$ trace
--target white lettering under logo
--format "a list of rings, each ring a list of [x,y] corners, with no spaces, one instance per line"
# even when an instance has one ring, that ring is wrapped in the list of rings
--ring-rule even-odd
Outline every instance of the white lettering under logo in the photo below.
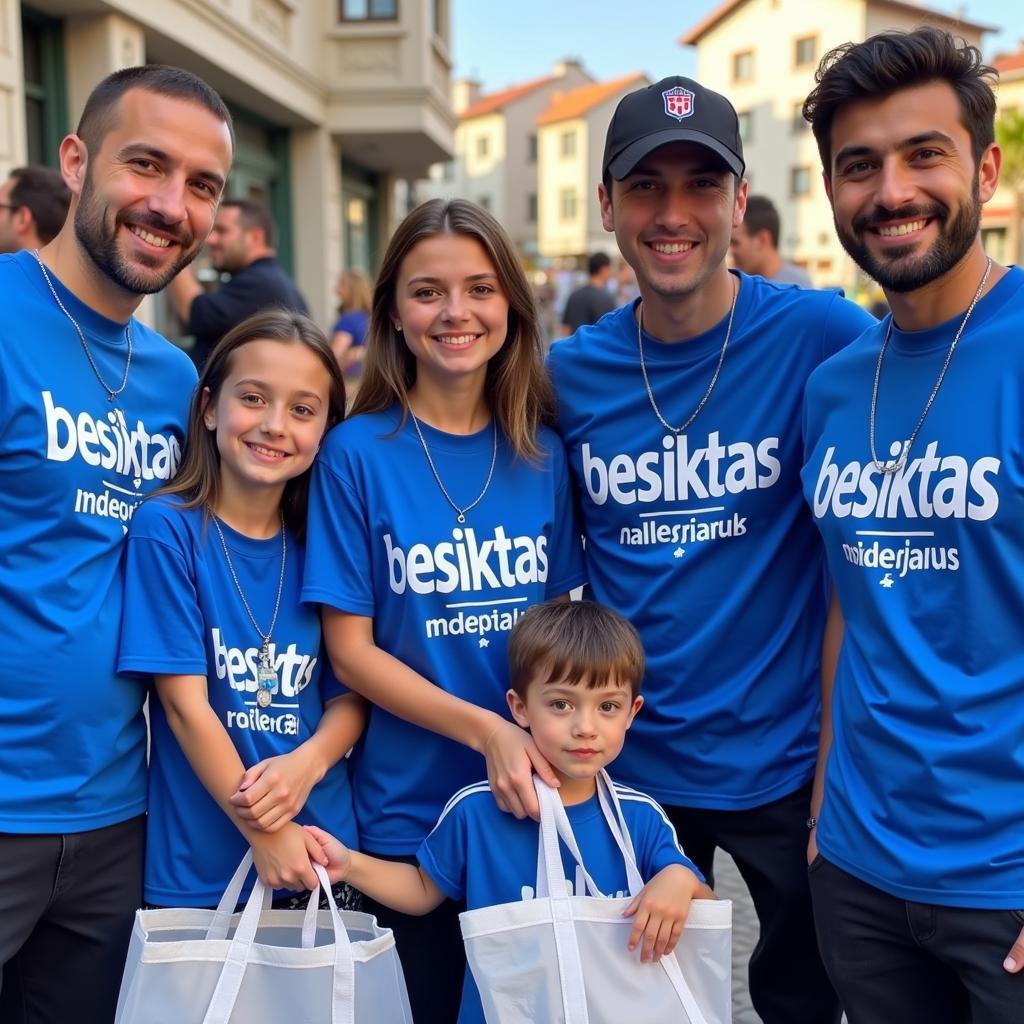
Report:
[[[707,446],[690,449],[686,435],[665,435],[662,440],[662,451],[647,451],[635,457],[621,452],[606,460],[594,454],[589,443],[584,443],[581,450],[584,484],[595,505],[603,505],[610,500],[620,505],[715,498],[773,486],[781,475],[781,463],[777,457],[779,437],[768,437],[755,444],[744,441],[721,444],[718,431],[708,434]]]
[[[457,527],[452,530],[452,542],[443,541],[432,547],[424,543],[413,544],[407,551],[394,543],[391,534],[385,534],[383,538],[389,569],[390,587],[395,594],[402,594],[408,589],[418,594],[449,594],[456,591],[475,592],[546,582],[548,573],[547,538],[524,536],[508,537],[503,527],[497,526],[491,538],[479,538],[472,527]]]
[[[211,628],[215,659],[215,670],[219,679],[226,679],[234,690],[256,694],[258,687],[258,668],[260,649],[256,647],[242,649],[225,645],[219,628]],[[271,690],[272,695],[280,694],[283,698],[294,698],[308,685],[317,662],[317,656],[299,653],[295,643],[289,644],[285,650],[272,642],[269,647],[270,659],[278,675],[279,685]]]
[[[880,474],[873,462],[863,463],[852,461],[841,467],[832,462],[836,450],[834,446],[827,449],[813,493],[813,512],[817,519],[829,514],[837,518],[878,518],[882,519],[953,518],[985,521],[992,518],[999,509],[999,494],[990,478],[999,474],[1001,463],[997,457],[981,457],[972,464],[960,455],[939,456],[938,442],[931,442],[920,456],[908,460],[903,468],[892,474]],[[902,450],[900,442],[893,444],[892,456],[898,456]]]

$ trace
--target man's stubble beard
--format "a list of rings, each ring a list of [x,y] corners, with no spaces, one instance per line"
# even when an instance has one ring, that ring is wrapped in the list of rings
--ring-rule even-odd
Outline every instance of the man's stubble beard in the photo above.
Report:
[[[157,277],[143,276],[134,269],[118,248],[118,229],[122,222],[119,216],[115,217],[112,229],[108,231],[104,218],[104,211],[97,199],[91,183],[91,175],[87,172],[74,219],[75,236],[82,248],[99,271],[128,293],[143,295],[159,292],[183,269],[191,263],[199,250],[190,234],[183,236],[178,228],[166,224],[152,214],[137,214],[132,219],[143,227],[151,227],[172,234],[182,247],[179,258]]]
[[[846,230],[834,219],[837,235],[844,249],[859,267],[887,291],[898,294],[912,292],[943,276],[965,257],[978,236],[982,208],[978,182],[976,177],[972,186],[970,201],[960,203],[953,215],[945,204],[936,203],[929,207],[916,206],[900,211],[877,210],[854,220],[852,230]],[[916,259],[906,260],[914,250],[911,246],[891,249],[884,258],[873,255],[862,238],[874,220],[901,218],[922,216],[933,217],[939,221],[939,235],[928,251]]]

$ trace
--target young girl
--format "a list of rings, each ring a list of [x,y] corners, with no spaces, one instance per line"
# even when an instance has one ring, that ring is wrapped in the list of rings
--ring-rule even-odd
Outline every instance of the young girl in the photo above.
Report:
[[[317,883],[309,859],[323,860],[299,822],[339,828],[355,840],[347,766],[343,757],[363,729],[361,699],[341,689],[322,654],[318,613],[300,603],[304,529],[310,469],[326,430],[344,416],[344,384],[326,338],[306,316],[270,310],[248,318],[224,337],[207,361],[193,400],[180,470],[169,485],[135,511],[127,541],[125,606],[119,660],[120,672],[152,675],[158,700],[150,702],[152,739],[144,900],[153,905],[214,906],[249,845],[260,877],[276,889],[310,889]]]
[[[314,472],[303,598],[323,604],[326,644],[339,679],[374,703],[365,737],[353,757],[354,796],[361,850],[410,861],[450,796],[486,770],[502,807],[520,817],[537,813],[532,770],[556,785],[553,773],[526,733],[506,718],[506,640],[513,623],[529,605],[566,593],[583,582],[582,561],[563,452],[554,434],[544,425],[552,406],[531,292],[508,237],[490,215],[467,201],[431,201],[414,210],[399,226],[385,254],[375,289],[366,369],[350,418],[330,434]],[[425,917],[404,916],[367,900],[381,922],[394,929],[416,1019],[443,1024],[457,1017],[464,960],[455,904],[448,903]]]

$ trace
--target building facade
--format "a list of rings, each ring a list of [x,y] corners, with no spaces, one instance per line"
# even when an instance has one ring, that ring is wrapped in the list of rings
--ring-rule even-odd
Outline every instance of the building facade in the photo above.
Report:
[[[382,246],[403,210],[396,209],[396,181],[421,177],[432,162],[448,158],[453,151],[455,119],[450,101],[449,0],[84,0],[0,0],[0,176],[28,160],[56,165],[59,140],[73,128],[90,91],[103,76],[119,68],[144,63],[168,63],[196,72],[221,93],[235,117],[237,146],[227,195],[257,198],[273,210],[280,228],[279,256],[294,275],[317,319],[328,324],[335,303],[334,282],[345,265],[374,272]],[[159,296],[144,304],[146,318],[175,333]]]
[[[489,210],[501,222],[528,261],[538,256],[537,240],[540,197],[537,118],[556,97],[593,80],[576,60],[558,61],[551,74],[487,95],[481,95],[478,83],[467,79],[455,83],[453,100],[458,119],[455,135],[455,160],[432,167],[429,180],[418,187],[419,197],[467,198]]]
[[[983,208],[982,233],[987,251],[998,261],[1005,264],[1020,264],[1024,258],[1024,172],[1018,171],[1016,176],[1004,160],[1000,187],[987,205]],[[999,73],[999,83],[997,91],[998,108],[997,119],[1005,115],[1024,117],[1024,41],[1016,52],[997,56],[991,63]]]
[[[739,115],[751,193],[767,195],[777,207],[781,221],[779,248],[784,257],[806,268],[817,286],[842,285],[850,295],[866,299],[874,288],[843,251],[837,239],[822,179],[820,159],[812,133],[800,114],[803,102],[814,85],[814,73],[822,56],[833,47],[891,29],[910,30],[925,23],[946,29],[978,46],[988,26],[957,18],[905,0],[825,0],[811,5],[799,0],[726,0],[682,36],[679,43],[697,48],[697,80],[730,98]]]
[[[538,247],[541,256],[548,259],[572,258],[581,266],[587,254],[601,250],[617,260],[618,252],[614,236],[603,230],[598,195],[606,131],[616,106],[623,95],[651,83],[645,74],[635,73],[606,82],[591,83],[553,97],[548,107],[536,120],[539,172]]]

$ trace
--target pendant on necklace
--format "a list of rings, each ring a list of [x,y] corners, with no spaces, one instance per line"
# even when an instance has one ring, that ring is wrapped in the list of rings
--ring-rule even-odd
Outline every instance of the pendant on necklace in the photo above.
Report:
[[[257,681],[258,685],[256,697],[256,703],[262,710],[271,706],[273,691],[277,689],[278,683],[278,675],[271,663],[268,646],[264,645],[260,657],[260,661],[257,673]]]
[[[457,514],[457,522],[460,524],[464,524],[466,521],[466,516],[462,513]]]

